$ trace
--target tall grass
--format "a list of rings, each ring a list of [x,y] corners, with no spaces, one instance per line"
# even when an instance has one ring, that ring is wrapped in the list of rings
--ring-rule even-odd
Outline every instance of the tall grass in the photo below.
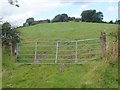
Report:
[[[107,42],[106,53],[106,57],[108,60],[111,59],[118,58],[118,31],[116,31],[118,30],[114,31],[108,34],[110,35],[106,36],[109,38],[107,39],[111,39]]]

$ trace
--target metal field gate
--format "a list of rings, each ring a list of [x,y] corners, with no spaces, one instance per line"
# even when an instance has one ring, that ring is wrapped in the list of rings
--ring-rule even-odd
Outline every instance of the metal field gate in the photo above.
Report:
[[[87,60],[92,60],[100,58],[100,43],[98,38],[94,39],[87,39],[83,40],[69,41],[53,41],[37,42],[23,42],[17,45],[17,52],[16,56],[17,62],[25,64],[63,64],[61,63],[70,64],[78,64],[82,62],[80,61]]]

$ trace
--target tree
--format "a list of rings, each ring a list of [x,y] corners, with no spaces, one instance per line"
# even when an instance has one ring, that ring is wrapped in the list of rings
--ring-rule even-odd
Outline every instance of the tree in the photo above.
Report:
[[[120,20],[118,20],[118,24],[120,24]]]
[[[53,22],[61,22],[61,15],[58,15],[54,17],[52,21]]]
[[[69,17],[68,20],[71,21],[75,21],[75,17]]]
[[[47,23],[50,23],[50,19],[46,19]]]
[[[95,17],[94,19],[96,12],[96,10],[86,10],[81,13],[82,19],[82,21],[88,22],[92,22],[95,21]]]
[[[96,15],[96,22],[101,22],[103,19],[103,13],[101,12],[97,12]]]
[[[53,18],[52,22],[68,22],[69,18],[67,14],[59,14],[57,15]]]
[[[8,0],[8,3],[11,5],[16,5],[14,6],[19,7],[18,2],[18,0]]]
[[[86,10],[81,13],[82,19],[81,17],[82,21],[89,22],[101,22],[103,19],[103,13],[101,12],[96,12],[96,10]]]
[[[82,20],[79,18],[75,18],[75,22],[80,22]]]
[[[7,22],[6,22],[2,24],[2,36],[1,34],[2,42],[2,46],[6,48],[8,46],[12,46],[12,51],[11,49],[13,56],[15,51],[16,45],[16,44],[20,42],[19,32],[15,31],[17,30],[11,29],[11,25]]]
[[[67,14],[63,14],[61,15],[62,21],[63,22],[68,22],[69,17],[68,16]]]
[[[113,20],[112,20],[108,23],[113,24]]]
[[[29,17],[26,21],[26,24],[30,25],[28,26],[32,25],[33,21],[34,23],[34,18],[32,16],[30,19]]]
[[[9,45],[11,38],[11,25],[7,22],[5,23],[3,23],[2,26],[2,46],[5,46],[3,45],[8,46]]]
[[[115,23],[116,24],[120,24],[120,20],[116,20]]]

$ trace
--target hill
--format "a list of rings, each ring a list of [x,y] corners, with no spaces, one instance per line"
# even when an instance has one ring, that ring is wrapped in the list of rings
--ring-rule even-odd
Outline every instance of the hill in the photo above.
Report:
[[[62,23],[54,23],[40,24],[26,27],[18,29],[20,32],[22,36],[22,39],[26,41],[32,40],[36,41],[39,40],[37,41],[52,40],[76,40],[90,38],[95,38],[100,36],[100,32],[104,30],[106,30],[107,33],[109,33],[113,31],[118,29],[117,26],[118,25],[112,24],[96,23],[91,23],[75,22],[70,22],[68,23],[64,22]]]
[[[62,88],[111,88],[117,88],[118,86],[118,69],[117,58],[113,57],[111,58],[107,58],[99,59],[91,61],[86,61],[85,64],[79,65],[73,64],[75,65],[68,65],[64,64],[64,70],[60,70],[63,66],[61,65],[22,65],[18,63],[16,65],[15,57],[11,57],[8,53],[10,51],[4,51],[3,49],[3,87],[6,88]],[[93,38],[99,38],[100,34],[101,31],[105,29],[107,33],[107,42],[108,47],[111,45],[108,45],[112,42],[109,33],[117,30],[117,25],[113,24],[93,23],[72,22],[71,22],[67,23],[56,23],[40,24],[27,27],[25,27],[17,29],[21,34],[22,41],[43,41],[70,40],[75,40]]]

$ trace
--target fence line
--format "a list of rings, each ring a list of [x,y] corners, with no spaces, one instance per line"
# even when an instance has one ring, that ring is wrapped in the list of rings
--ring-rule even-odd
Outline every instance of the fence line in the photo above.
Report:
[[[54,41],[57,42],[71,42],[82,41],[86,41],[95,40],[99,40],[99,38],[92,38],[88,39],[77,40],[65,41],[61,41],[63,40],[59,41]],[[52,40],[48,41],[23,41],[20,43],[34,43],[39,42],[37,43],[44,42],[52,42]]]
[[[18,45],[17,48],[17,56],[16,54],[17,61],[22,62],[20,63],[28,64],[32,63],[37,64],[45,64],[49,63],[48,64],[52,63],[57,64],[64,63],[69,64],[67,63],[76,64],[81,64],[79,63],[83,60],[93,60],[101,57],[99,55],[99,49],[100,51],[99,45],[100,45],[98,41],[100,39],[96,38],[93,38],[91,39],[78,40],[72,41],[56,41],[56,43],[54,42],[50,42],[51,45],[49,45],[49,42],[45,41],[46,42],[42,42],[36,41],[38,42],[33,41],[29,41],[21,43],[23,45]],[[90,41],[96,41],[94,42],[88,42]],[[28,43],[32,43],[32,45],[30,44]],[[30,45],[32,46],[29,46]]]

